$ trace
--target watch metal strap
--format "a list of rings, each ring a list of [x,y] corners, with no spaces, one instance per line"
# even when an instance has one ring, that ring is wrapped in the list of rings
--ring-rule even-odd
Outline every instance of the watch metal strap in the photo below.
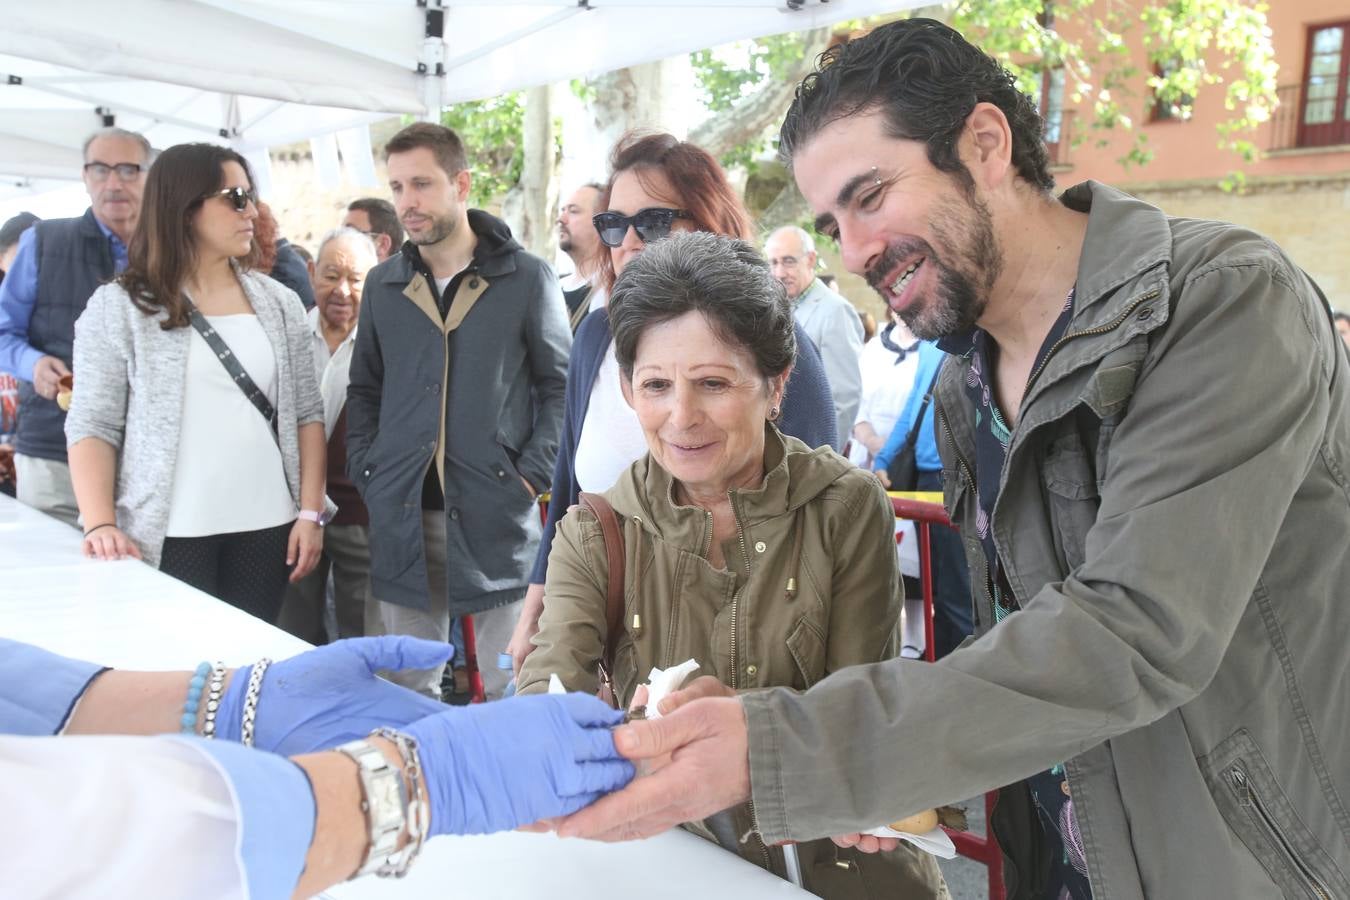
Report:
[[[367,855],[355,877],[378,872],[391,864],[390,858],[396,853],[398,840],[406,825],[408,800],[403,779],[398,768],[390,764],[382,752],[366,740],[355,740],[335,748],[356,762],[364,794],[363,809],[367,818],[369,846]]]

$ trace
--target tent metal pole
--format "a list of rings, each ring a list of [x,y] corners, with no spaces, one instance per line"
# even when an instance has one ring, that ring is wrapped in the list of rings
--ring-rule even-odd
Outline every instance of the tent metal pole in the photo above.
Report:
[[[150,118],[155,122],[175,125],[187,129],[221,137],[220,128],[199,122],[179,118],[159,112],[111,100],[101,97],[29,82],[25,79],[22,84],[32,90],[89,104],[96,107],[105,107],[113,110],[132,113]]]

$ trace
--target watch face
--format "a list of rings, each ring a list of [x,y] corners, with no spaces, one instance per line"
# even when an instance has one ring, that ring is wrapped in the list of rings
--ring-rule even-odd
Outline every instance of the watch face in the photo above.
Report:
[[[398,778],[373,778],[369,789],[372,795],[370,799],[372,806],[380,818],[387,818],[398,813],[401,809],[398,786]]]

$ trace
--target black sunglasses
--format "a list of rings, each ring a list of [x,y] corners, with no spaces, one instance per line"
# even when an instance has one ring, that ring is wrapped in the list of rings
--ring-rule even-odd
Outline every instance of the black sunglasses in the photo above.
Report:
[[[609,247],[614,248],[621,246],[630,226],[634,229],[639,237],[644,243],[661,239],[669,235],[674,221],[681,218],[690,219],[689,213],[679,209],[648,207],[640,210],[632,216],[625,216],[616,212],[603,212],[593,216],[593,222],[602,243]]]
[[[230,187],[205,195],[203,200],[218,196],[223,197],[231,204],[235,211],[240,212],[245,211],[249,203],[257,204],[257,196],[255,190],[239,187]]]

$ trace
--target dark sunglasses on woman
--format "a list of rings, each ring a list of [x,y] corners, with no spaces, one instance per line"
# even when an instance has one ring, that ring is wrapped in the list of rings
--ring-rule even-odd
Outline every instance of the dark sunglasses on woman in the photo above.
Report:
[[[203,199],[219,196],[223,197],[231,204],[235,211],[244,212],[250,202],[257,204],[257,195],[253,190],[240,187],[230,187],[206,195]]]
[[[674,221],[681,218],[690,218],[687,212],[677,209],[651,207],[642,209],[631,216],[625,216],[616,212],[603,212],[593,216],[593,222],[602,243],[609,247],[614,248],[621,246],[629,228],[633,228],[644,243],[661,239],[669,235]]]

